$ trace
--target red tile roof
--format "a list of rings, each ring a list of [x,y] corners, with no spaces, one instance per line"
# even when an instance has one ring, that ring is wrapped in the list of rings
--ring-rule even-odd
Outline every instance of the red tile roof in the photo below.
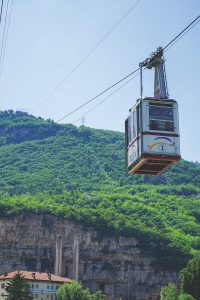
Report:
[[[44,281],[62,283],[67,282],[71,282],[74,280],[67,278],[63,277],[49,273],[36,272],[24,271],[17,271],[16,269],[16,271],[8,273],[3,274],[5,275],[0,275],[0,280],[5,279],[12,279],[17,272],[18,274],[18,272],[23,275],[25,279],[30,280]]]

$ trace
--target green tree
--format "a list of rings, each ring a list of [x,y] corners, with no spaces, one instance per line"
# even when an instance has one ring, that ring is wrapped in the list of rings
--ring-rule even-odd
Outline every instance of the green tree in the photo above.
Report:
[[[195,300],[191,295],[187,294],[183,293],[185,294],[181,294],[178,298],[178,300]]]
[[[32,300],[33,298],[30,291],[30,286],[26,280],[25,280],[23,275],[22,274],[18,272],[14,276],[10,281],[5,288],[6,292],[7,292],[6,299],[9,300]]]
[[[102,293],[100,292],[92,293],[88,290],[90,289],[84,289],[82,285],[81,284],[76,282],[71,282],[73,283],[66,283],[61,286],[57,292],[57,299],[60,300],[104,300],[104,297]]]
[[[176,288],[175,284],[168,284],[168,285],[162,288],[160,294],[160,300],[176,300],[180,299],[178,297],[178,293],[179,295],[177,287]]]
[[[190,294],[197,300],[200,300],[200,256],[197,256],[189,261],[187,267],[183,269],[180,273],[180,287],[182,292]]]

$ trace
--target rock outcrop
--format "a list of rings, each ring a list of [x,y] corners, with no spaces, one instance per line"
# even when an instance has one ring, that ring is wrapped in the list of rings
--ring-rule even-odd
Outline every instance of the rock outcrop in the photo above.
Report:
[[[169,282],[177,282],[178,276],[176,272],[163,271],[158,267],[153,267],[153,257],[144,257],[141,253],[134,238],[116,237],[115,235],[109,236],[91,228],[83,226],[79,224],[48,215],[21,215],[10,219],[0,219],[0,272],[12,271],[17,269],[35,271],[46,271],[54,273],[79,280],[87,287],[95,291],[101,289],[106,295],[108,300],[114,299],[133,300],[158,299],[160,287]]]

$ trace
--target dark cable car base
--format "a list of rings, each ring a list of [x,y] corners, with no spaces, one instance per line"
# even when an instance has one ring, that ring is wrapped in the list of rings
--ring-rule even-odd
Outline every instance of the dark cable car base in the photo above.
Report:
[[[180,156],[159,155],[155,155],[143,154],[132,166],[128,168],[127,172],[130,174],[135,174],[148,175],[159,175],[165,170],[181,158]]]

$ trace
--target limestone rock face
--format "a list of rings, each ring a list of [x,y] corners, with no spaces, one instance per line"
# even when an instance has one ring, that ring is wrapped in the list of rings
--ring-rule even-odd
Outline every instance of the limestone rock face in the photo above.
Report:
[[[45,271],[72,278],[79,280],[87,287],[94,291],[100,289],[106,294],[107,300],[115,299],[134,300],[159,299],[158,297],[161,286],[171,282],[178,282],[178,273],[163,271],[152,266],[152,258],[142,256],[137,245],[137,241],[133,238],[110,236],[97,231],[92,228],[86,227],[79,224],[48,215],[31,215],[23,215],[10,219],[0,219],[0,273],[17,270]]]

